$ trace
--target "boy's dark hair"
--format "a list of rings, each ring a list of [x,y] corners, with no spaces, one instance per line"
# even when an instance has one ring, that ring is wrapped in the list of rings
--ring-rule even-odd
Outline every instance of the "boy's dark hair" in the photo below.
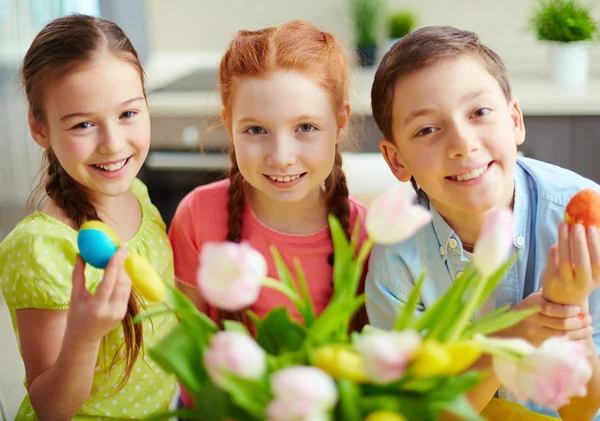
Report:
[[[385,54],[376,71],[371,91],[371,97],[372,113],[376,123],[386,139],[393,142],[393,120],[392,116],[395,84],[400,78],[412,72],[429,66],[446,59],[469,54],[479,59],[486,69],[497,81],[508,102],[511,97],[511,88],[506,69],[502,59],[493,51],[481,43],[478,36],[473,32],[462,30],[449,26],[427,26],[419,29],[407,35],[395,43],[391,49]],[[414,179],[411,177],[411,182],[416,191],[421,194]]]
[[[501,58],[492,50],[480,43],[478,36],[473,32],[462,30],[449,26],[431,26],[418,29],[399,40],[384,56],[375,74],[371,92],[372,114],[379,128],[387,140],[393,141],[392,114],[392,109],[394,98],[394,87],[398,79],[414,71],[437,63],[445,59],[459,56],[465,54],[470,54],[479,59],[488,71],[498,82],[507,100],[511,99],[511,89],[505,66]]]

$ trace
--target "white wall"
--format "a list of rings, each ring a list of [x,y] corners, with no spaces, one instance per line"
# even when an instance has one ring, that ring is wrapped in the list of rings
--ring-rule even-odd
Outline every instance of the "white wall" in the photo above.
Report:
[[[254,29],[265,26],[278,24],[291,19],[305,19],[334,34],[348,47],[352,41],[351,22],[348,16],[347,6],[350,0],[174,0],[167,2],[163,0],[148,0],[146,4],[151,47],[153,51],[223,51],[238,29]],[[420,18],[419,26],[439,24],[448,24],[477,32],[483,41],[500,54],[512,72],[542,74],[545,69],[545,50],[525,28],[529,14],[536,0],[512,0],[492,1],[470,0],[388,0],[388,8],[410,8],[416,12]],[[592,60],[593,74],[600,76],[600,46],[594,46]],[[594,14],[600,20],[600,6],[596,4]]]

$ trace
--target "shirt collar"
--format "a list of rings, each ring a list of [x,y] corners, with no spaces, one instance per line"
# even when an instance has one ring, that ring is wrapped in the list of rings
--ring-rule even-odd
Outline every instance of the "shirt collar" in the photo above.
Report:
[[[515,188],[513,209],[515,225],[515,233],[513,241],[514,246],[519,249],[524,249],[526,245],[525,237],[529,234],[528,229],[531,208],[530,204],[529,183],[527,175],[517,161],[514,172],[514,188]],[[440,250],[444,256],[448,256],[448,245],[451,239],[454,239],[462,249],[462,242],[433,205],[426,198],[421,198],[421,203],[429,208],[432,215],[432,225],[440,246]]]

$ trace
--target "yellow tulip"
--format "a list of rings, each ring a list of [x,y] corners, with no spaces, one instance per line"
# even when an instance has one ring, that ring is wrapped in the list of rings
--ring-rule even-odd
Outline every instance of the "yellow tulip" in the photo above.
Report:
[[[322,347],[316,350],[313,356],[313,365],[328,373],[332,377],[336,379],[347,379],[355,382],[362,383],[369,381],[369,379],[364,372],[363,365],[363,360],[360,355],[344,346],[336,345]]]
[[[406,418],[402,415],[396,412],[380,410],[373,412],[366,417],[363,421],[406,421]]]
[[[445,343],[441,344],[434,341],[426,341],[421,348],[416,351],[411,369],[412,374],[416,377],[449,376],[457,374],[465,370],[473,364],[481,354],[481,350],[475,343],[468,341]]]

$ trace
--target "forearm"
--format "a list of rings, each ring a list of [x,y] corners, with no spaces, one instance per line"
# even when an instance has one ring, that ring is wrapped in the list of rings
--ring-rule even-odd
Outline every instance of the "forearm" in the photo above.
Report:
[[[590,352],[588,359],[592,367],[592,376],[587,385],[587,396],[580,398],[574,398],[569,403],[558,410],[562,420],[569,421],[582,421],[593,420],[600,407],[600,360],[594,345],[592,338],[587,338],[586,343],[587,347]]]
[[[40,421],[54,421],[71,420],[80,409],[88,398],[91,390],[99,346],[99,343],[93,344],[84,344],[65,334],[61,350],[55,363],[52,367],[39,375],[34,379],[28,389],[32,405]]]

